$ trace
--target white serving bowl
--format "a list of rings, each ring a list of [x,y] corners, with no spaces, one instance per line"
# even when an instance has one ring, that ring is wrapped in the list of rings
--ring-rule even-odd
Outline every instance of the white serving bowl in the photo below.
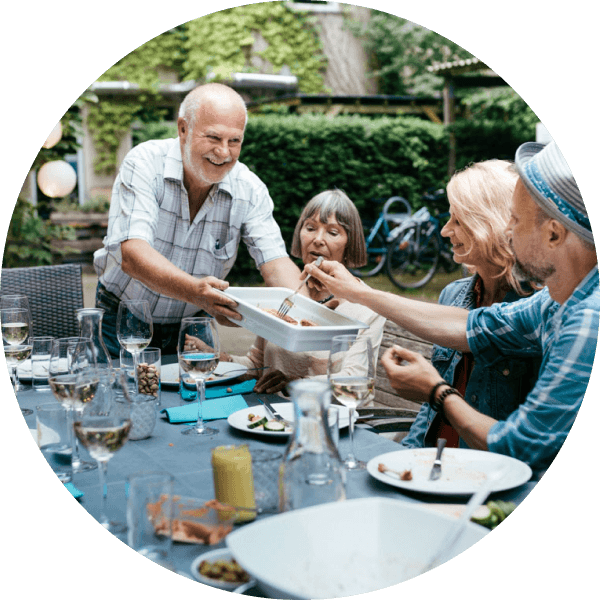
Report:
[[[327,504],[284,513],[257,521],[229,534],[225,542],[238,563],[249,575],[257,580],[257,585],[267,597],[301,600],[345,597],[374,591],[398,584],[419,574],[432,557],[455,518],[414,503],[389,498],[367,498]],[[489,530],[470,522],[450,553],[449,558],[454,557],[484,537]]]
[[[254,288],[238,287],[231,287],[222,293],[238,302],[237,310],[243,319],[234,323],[291,352],[330,350],[332,337],[337,335],[354,334],[363,329],[367,329],[368,325],[332,310],[299,293],[294,298],[294,306],[287,315],[297,320],[308,319],[317,323],[315,327],[304,327],[288,323],[260,309],[278,309],[285,298],[294,292],[286,288],[274,287],[258,287]]]

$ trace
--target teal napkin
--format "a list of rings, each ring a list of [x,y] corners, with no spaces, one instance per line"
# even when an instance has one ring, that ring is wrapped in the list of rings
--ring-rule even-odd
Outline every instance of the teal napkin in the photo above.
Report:
[[[64,484],[65,486],[69,491],[76,499],[81,497],[85,494],[83,492],[74,486],[71,482],[68,482]]]
[[[223,419],[236,412],[248,407],[247,403],[240,394],[223,397],[209,402],[202,403],[202,415],[204,421]],[[175,423],[196,422],[198,415],[198,403],[196,402],[187,405],[167,408],[160,411],[166,414],[170,423]]]
[[[252,392],[257,380],[255,379],[251,379],[228,386],[229,385],[211,386],[205,388],[205,398],[208,399],[219,398],[238,394],[242,394]],[[196,391],[188,386],[180,382],[180,395],[183,400],[192,400],[196,399]],[[227,391],[229,389],[232,391]]]

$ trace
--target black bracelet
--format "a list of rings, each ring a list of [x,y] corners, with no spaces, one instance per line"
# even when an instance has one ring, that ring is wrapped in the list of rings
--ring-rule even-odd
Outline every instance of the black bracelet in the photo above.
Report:
[[[441,386],[445,385],[450,386],[450,384],[444,380],[443,380],[434,385],[429,395],[429,403],[432,408],[437,411],[439,410],[436,406],[436,401],[435,396],[437,391]]]
[[[444,407],[444,402],[446,397],[450,395],[454,394],[462,398],[462,395],[453,387],[450,386],[441,392],[438,398],[434,400],[434,410],[438,411],[441,416],[443,421],[447,424],[451,425],[447,418],[445,414]]]

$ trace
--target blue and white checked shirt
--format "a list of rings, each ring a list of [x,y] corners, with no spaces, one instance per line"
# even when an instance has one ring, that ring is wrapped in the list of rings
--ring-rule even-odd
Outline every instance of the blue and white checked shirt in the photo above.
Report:
[[[234,264],[241,238],[258,266],[277,258],[288,257],[279,227],[273,217],[273,202],[264,183],[244,165],[238,162],[222,182],[213,186],[208,197],[191,225],[187,192],[183,183],[183,168],[179,139],[174,139],[148,141],[137,146],[126,155],[113,187],[107,234],[103,242],[105,246],[94,253],[94,267],[102,284],[120,299],[145,299],[149,301],[154,323],[178,323],[182,317],[194,315],[199,307],[154,292],[122,271],[121,242],[130,239],[143,239],[175,265],[187,273],[200,278],[211,275],[224,280]]]
[[[542,355],[542,362],[537,382],[524,403],[505,420],[497,422],[489,431],[487,441],[489,450],[514,457],[527,463],[535,472],[546,469],[560,450],[573,424],[588,385],[597,344],[600,306],[600,293],[598,285],[598,269],[596,266],[576,288],[568,300],[562,305],[552,300],[546,288],[522,301],[473,310],[468,314],[467,335],[469,345],[477,360],[488,361],[499,354],[522,356]]]

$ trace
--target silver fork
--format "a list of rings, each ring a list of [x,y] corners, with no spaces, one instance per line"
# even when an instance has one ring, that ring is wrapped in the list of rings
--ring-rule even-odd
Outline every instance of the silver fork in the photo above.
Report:
[[[283,300],[277,312],[277,317],[283,317],[287,315],[289,311],[294,305],[292,299],[301,289],[303,285],[307,283],[311,276],[312,275],[308,275],[304,281],[300,285],[292,294]],[[319,267],[323,260],[323,256],[319,256],[314,264],[317,267]]]

